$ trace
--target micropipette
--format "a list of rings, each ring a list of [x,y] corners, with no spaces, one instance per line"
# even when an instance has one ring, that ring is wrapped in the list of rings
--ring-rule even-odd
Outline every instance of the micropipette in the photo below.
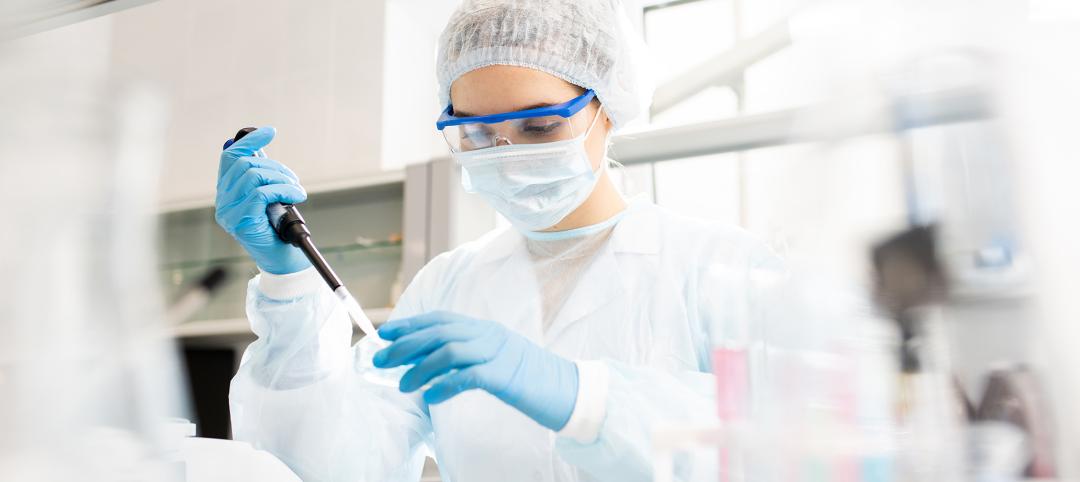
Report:
[[[313,242],[310,231],[296,206],[291,204],[273,203],[267,206],[267,214],[272,227],[282,241],[300,249],[342,303],[353,320],[365,334],[381,341],[373,324],[364,313],[359,304],[343,284],[341,280],[327,262]],[[240,130],[233,138],[226,141],[223,149],[227,149],[234,143],[256,129],[252,127],[247,127]]]

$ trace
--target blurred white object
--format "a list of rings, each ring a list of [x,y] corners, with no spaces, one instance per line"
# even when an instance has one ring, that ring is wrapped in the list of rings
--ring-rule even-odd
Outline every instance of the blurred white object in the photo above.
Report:
[[[1068,480],[1080,477],[1080,415],[1076,409],[1080,401],[1080,351],[1075,348],[1080,335],[1080,304],[1077,300],[1077,268],[1080,264],[1080,218],[1076,215],[1080,200],[1080,164],[1076,160],[1076,116],[1080,109],[1080,58],[1076,54],[1076,46],[1080,44],[1080,17],[1059,16],[1053,23],[1030,23],[1014,38],[1007,95],[1003,99],[1009,132],[1016,136],[1014,148],[1020,161],[1015,171],[1023,236],[1037,264],[1033,281],[1036,294],[1030,347],[1034,365],[1044,383],[1053,408],[1052,418],[1056,429],[1058,476]],[[1077,4],[1074,0],[1055,1],[1046,0],[1032,3],[1071,5],[1074,11]]]
[[[1001,422],[984,421],[974,424],[968,431],[971,465],[969,471],[970,480],[977,482],[1006,482],[1017,481],[1021,479],[1030,456],[1030,451],[1024,432],[1014,424]]]
[[[19,232],[0,238],[0,267],[7,281],[0,289],[0,479],[27,481],[75,480],[90,481],[139,480],[172,480],[174,475],[162,457],[162,422],[168,414],[183,414],[183,392],[171,342],[164,329],[155,265],[153,226],[165,109],[156,96],[137,89],[119,89],[107,76],[109,24],[96,22],[0,45],[0,106],[0,190],[11,207],[6,218]]]
[[[182,458],[184,462],[187,482],[289,482],[301,480],[282,462],[267,452],[254,449],[249,443],[227,440],[190,437],[182,442]]]
[[[175,480],[189,482],[291,482],[300,480],[285,464],[267,452],[254,449],[248,443],[226,440],[195,437],[196,425],[184,419],[174,419],[165,424],[165,434],[162,446],[164,456]]]
[[[48,1],[32,0],[6,0],[0,8],[0,41],[34,34],[76,23],[154,1],[156,0],[52,0]]]

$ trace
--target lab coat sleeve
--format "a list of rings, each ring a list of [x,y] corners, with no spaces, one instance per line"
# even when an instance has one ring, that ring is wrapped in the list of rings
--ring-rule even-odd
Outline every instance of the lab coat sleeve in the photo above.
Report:
[[[368,365],[360,357],[370,357],[375,345],[363,340],[351,348],[351,319],[313,269],[289,275],[260,274],[248,284],[247,313],[257,340],[248,347],[230,387],[230,405],[234,438],[276,455],[305,481],[419,481],[431,426],[420,398],[367,381],[358,367]],[[408,302],[398,305],[407,312]]]

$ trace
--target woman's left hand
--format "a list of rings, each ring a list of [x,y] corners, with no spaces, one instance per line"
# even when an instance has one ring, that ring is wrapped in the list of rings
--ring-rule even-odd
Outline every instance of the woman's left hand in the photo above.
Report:
[[[379,329],[379,336],[394,343],[375,354],[373,361],[377,368],[391,368],[403,365],[415,365],[400,379],[400,391],[413,392],[441,376],[422,396],[428,404],[439,404],[466,390],[483,389],[515,408],[544,426],[557,431],[565,426],[574,408],[578,390],[578,374],[576,364],[556,355],[496,322],[474,319],[450,312],[432,312],[388,322]]]

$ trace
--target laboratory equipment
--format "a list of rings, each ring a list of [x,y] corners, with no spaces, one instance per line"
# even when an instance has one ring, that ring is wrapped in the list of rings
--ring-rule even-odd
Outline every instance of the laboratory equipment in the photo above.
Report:
[[[369,336],[376,340],[380,340],[374,325],[363,311],[359,304],[327,262],[312,240],[311,233],[296,206],[289,204],[273,203],[267,206],[267,215],[271,225],[282,241],[301,250],[347,311],[349,315],[365,335]],[[247,127],[238,131],[234,137],[225,142],[223,149],[227,149],[248,134],[255,131],[255,127]]]
[[[168,324],[174,325],[184,322],[208,304],[211,298],[216,291],[228,277],[228,272],[222,265],[211,269],[193,284],[185,289],[169,307],[165,316]]]
[[[709,285],[714,288],[702,304],[721,307],[722,317],[710,320],[712,374],[717,388],[715,425],[661,427],[654,434],[654,481],[692,480],[678,471],[678,459],[708,446],[716,452],[717,471],[699,480],[772,482],[789,481],[890,482],[893,460],[889,436],[891,426],[886,363],[888,345],[874,335],[885,323],[872,317],[858,287],[794,267],[786,271],[753,268],[735,269],[730,266],[711,266]]]
[[[1031,478],[1046,479],[1055,477],[1058,473],[1055,462],[1053,426],[1048,416],[1050,412],[1045,399],[1045,392],[1036,375],[1030,368],[1022,364],[999,366],[988,374],[982,398],[974,415],[977,425],[992,422],[1008,424],[1020,431],[1025,443],[1020,447],[1019,470],[1011,475],[1017,478],[1021,475]]]
[[[875,270],[875,297],[879,306],[895,322],[900,338],[899,347],[896,404],[897,423],[900,428],[898,440],[902,444],[899,471],[902,478],[923,479],[947,476],[959,476],[961,428],[974,410],[955,380],[952,370],[937,349],[940,342],[940,330],[935,329],[940,317],[935,316],[933,308],[947,297],[947,284],[937,251],[934,228],[930,226],[917,226],[904,230],[872,248],[872,263]]]

